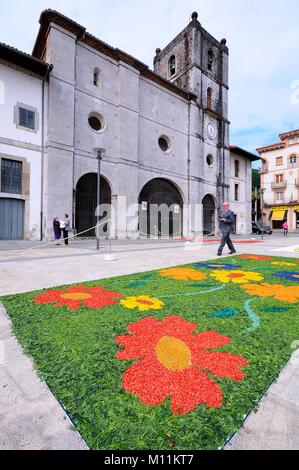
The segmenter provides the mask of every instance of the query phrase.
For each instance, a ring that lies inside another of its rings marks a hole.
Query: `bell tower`
[[[201,139],[203,165],[210,161],[214,161],[214,168],[217,187],[217,199],[219,205],[228,198],[229,178],[229,129],[230,123],[228,119],[228,74],[229,52],[225,39],[218,41],[202,27],[198,19],[198,13],[193,11],[191,21],[184,30],[180,33],[162,50],[158,48],[154,59],[154,71],[186,91],[197,95],[197,105],[200,116],[200,127],[197,132]]]

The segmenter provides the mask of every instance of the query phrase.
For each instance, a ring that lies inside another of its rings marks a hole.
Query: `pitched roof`
[[[54,23],[75,35],[77,40],[97,50],[107,56],[112,58],[117,61],[123,61],[139,71],[141,76],[143,76],[165,88],[177,94],[187,100],[191,100],[196,101],[196,95],[186,91],[152,71],[147,65],[125,52],[111,46],[87,32],[86,28],[69,18],[54,10],[48,9],[42,12],[39,20],[40,26],[32,54],[34,57],[41,58],[43,54],[46,43],[46,40],[50,23]]]
[[[259,154],[275,150],[282,149],[286,147],[286,144],[283,142],[277,142],[279,143],[272,144],[258,148],[256,149]]]
[[[0,43],[0,59],[1,59],[35,73],[43,77],[46,76],[47,72],[51,70],[52,66],[41,60],[17,49],[4,43]]]
[[[293,130],[280,134],[279,136],[282,141],[286,139],[287,138],[296,137],[294,136],[299,136],[299,129],[295,129],[297,130]]]
[[[256,149],[259,154],[275,150],[286,148],[287,144],[285,141],[286,139],[294,137],[299,136],[299,129],[294,129],[296,130],[291,130],[284,133],[279,134],[279,136],[281,140],[281,142],[276,143],[261,147]]]

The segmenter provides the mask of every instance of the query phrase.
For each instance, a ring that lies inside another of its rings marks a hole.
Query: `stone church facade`
[[[62,217],[65,211],[70,214],[74,228],[80,232],[94,225],[98,164],[96,156],[99,148],[103,157],[101,165],[101,201],[112,205],[114,216],[111,228],[113,236],[121,237],[140,232],[144,234],[162,234],[160,219],[154,228],[148,216],[151,204],[173,205],[174,209],[169,216],[170,235],[191,236],[201,229],[206,233],[217,233],[218,207],[228,198],[229,180],[228,61],[229,53],[225,40],[218,42],[199,23],[197,13],[193,13],[191,21],[184,30],[163,49],[157,49],[154,59],[154,70],[121,50],[112,47],[88,33],[84,27],[55,11],[45,9],[40,18],[40,27],[32,56],[53,65],[48,84],[48,121],[47,140],[44,155],[44,200],[43,227],[45,236],[52,236],[52,221],[54,216]],[[139,203],[139,219],[132,214],[125,214],[123,204],[125,196],[127,206]],[[195,211],[190,210],[190,205],[195,205]],[[201,204],[204,212],[199,214]]]

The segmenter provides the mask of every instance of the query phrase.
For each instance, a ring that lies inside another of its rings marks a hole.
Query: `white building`
[[[266,146],[257,149],[263,161],[261,177],[261,187],[264,192],[264,222],[269,223],[274,230],[281,230],[283,221],[287,220],[289,225],[290,232],[295,232],[299,227],[299,129],[279,134],[280,142]]]
[[[252,163],[260,160],[260,157],[236,146],[230,146],[230,191],[229,200],[231,203],[231,209],[235,214],[235,223],[234,232],[238,235],[249,235],[252,231]]]
[[[43,136],[47,133],[46,113],[42,111],[47,108],[47,78],[51,67],[43,62],[6,45],[0,42],[0,239],[28,239],[39,240],[41,235],[41,220],[43,208],[41,195],[42,189]]]

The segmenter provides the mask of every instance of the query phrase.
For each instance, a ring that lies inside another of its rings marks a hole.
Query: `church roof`
[[[39,20],[40,26],[32,54],[35,57],[40,59],[43,55],[46,43],[46,40],[50,23],[54,23],[72,33],[76,36],[77,40],[91,47],[105,55],[112,58],[117,61],[122,61],[126,63],[139,71],[140,75],[179,95],[184,99],[196,101],[196,95],[192,93],[187,92],[181,88],[152,71],[148,66],[132,56],[117,48],[114,48],[103,41],[97,38],[86,31],[86,28],[69,18],[54,10],[48,9],[42,12]]]

